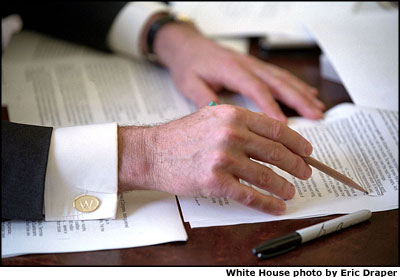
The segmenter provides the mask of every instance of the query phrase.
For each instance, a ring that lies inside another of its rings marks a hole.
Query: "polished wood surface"
[[[261,223],[191,229],[188,223],[184,223],[189,238],[187,242],[176,242],[153,246],[135,248],[73,253],[30,255],[2,259],[2,264],[10,266],[47,265],[168,265],[182,266],[193,265],[237,265],[278,266],[293,265],[299,266],[314,265],[332,266],[336,265],[391,266],[399,265],[398,246],[398,210],[380,212],[374,212],[370,220],[357,225],[309,242],[294,250],[279,256],[266,260],[259,260],[251,253],[251,249],[266,240],[283,235],[308,226],[337,217],[337,215],[307,219],[289,220]],[[268,61],[287,69],[310,84],[318,88],[320,92],[320,98],[329,108],[343,102],[352,102],[343,86],[320,78],[318,55],[288,57],[268,57]],[[294,116],[295,112],[284,107],[285,113]],[[253,48],[250,53],[255,54]]]

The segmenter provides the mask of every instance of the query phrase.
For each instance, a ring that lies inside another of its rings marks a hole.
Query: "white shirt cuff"
[[[108,35],[108,43],[111,50],[137,58],[144,58],[140,45],[140,35],[148,19],[154,14],[159,12],[168,11],[168,5],[158,2],[134,2],[132,3],[128,3],[118,14],[112,25]]]
[[[49,221],[64,220],[79,220],[96,219],[115,218],[117,208],[118,180],[118,154],[117,123],[108,123],[104,124],[72,127],[59,128],[53,130],[49,152],[45,183],[44,205],[45,215],[45,220]],[[80,195],[90,195],[95,197],[100,200],[100,204],[97,209],[91,212],[82,212],[73,207],[74,200]]]

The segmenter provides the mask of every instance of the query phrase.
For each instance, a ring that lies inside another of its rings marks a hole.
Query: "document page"
[[[279,216],[269,215],[246,207],[227,198],[185,197],[178,197],[185,221],[189,221],[192,228],[210,226],[272,221],[277,220],[312,217],[333,214],[349,213],[362,209],[369,209],[373,211],[380,211],[398,208],[398,186],[399,182],[398,167],[398,112],[355,107],[351,104],[342,104],[327,112],[324,120],[317,122],[299,118],[291,121],[290,126],[308,139],[312,144],[314,149],[312,156],[333,168],[350,177],[368,191],[369,195],[364,194],[339,182],[313,167],[313,173],[310,179],[303,181],[292,176],[274,166],[265,164],[295,185],[297,193],[293,199],[286,201],[287,207],[286,214]],[[249,185],[265,194],[271,194],[241,180],[243,184]]]
[[[144,61],[134,61],[130,58],[100,52],[74,44],[50,38],[36,33],[24,31],[14,38],[4,52],[2,62],[2,103],[7,105],[10,119],[15,122],[60,127],[110,122],[117,122],[121,124],[151,124],[168,121],[189,114],[196,108],[176,90],[167,70]]]
[[[125,248],[151,245],[174,241],[187,241],[187,236],[178,211],[175,197],[167,193],[143,191],[136,191],[119,194],[119,204],[116,220],[76,220],[51,222],[39,221],[4,221],[1,226],[2,236],[2,258],[26,254],[41,253],[53,253],[86,251],[121,248]]]
[[[174,11],[182,13],[191,17],[202,32],[210,36],[256,36],[272,34],[285,35],[293,39],[310,42],[314,40],[301,23],[304,18],[322,18],[337,19],[338,17],[349,16],[353,13],[354,2],[343,2],[339,3],[333,2],[276,2],[268,1],[256,2],[252,1],[234,2],[170,2]]]
[[[349,93],[354,103],[358,105],[391,110],[398,111],[399,99],[399,36],[398,9],[384,14],[352,17],[339,20],[314,20],[311,18],[305,21],[308,29],[318,41],[319,45],[326,55]]]

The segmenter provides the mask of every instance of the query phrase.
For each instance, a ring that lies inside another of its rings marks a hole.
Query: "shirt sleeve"
[[[147,21],[152,15],[156,13],[168,11],[168,7],[166,4],[158,2],[133,2],[126,5],[119,13],[112,24],[108,36],[108,44],[111,50],[140,59],[144,57],[141,51],[140,44],[140,35]]]
[[[45,220],[49,221],[62,220],[81,220],[96,219],[115,218],[117,206],[118,180],[118,166],[117,123],[108,123],[104,124],[61,128],[54,129],[51,139],[45,182],[44,202]],[[83,205],[88,205],[92,210],[83,212],[82,209],[74,207],[75,200],[83,196],[88,196],[92,198],[83,202]],[[98,200],[98,203],[92,203],[93,198]]]

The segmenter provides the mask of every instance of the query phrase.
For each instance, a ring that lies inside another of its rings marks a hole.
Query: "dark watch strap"
[[[150,27],[147,36],[147,54],[154,54],[153,44],[157,33],[161,28],[161,27],[170,22],[174,22],[175,21],[175,17],[172,15],[169,14],[162,17],[161,17],[153,22]]]

